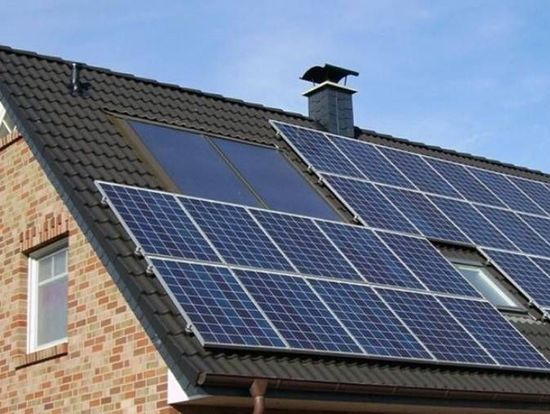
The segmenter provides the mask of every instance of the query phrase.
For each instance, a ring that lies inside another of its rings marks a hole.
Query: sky
[[[359,71],[359,77],[349,79],[348,85],[359,91],[354,97],[355,124],[363,128],[504,161],[550,173],[550,2],[546,0],[460,0],[314,0],[228,0],[224,1],[194,0],[2,0],[2,23],[0,27],[0,44],[64,58],[305,114],[308,102],[301,94],[311,86],[298,78],[311,66],[328,63]]]

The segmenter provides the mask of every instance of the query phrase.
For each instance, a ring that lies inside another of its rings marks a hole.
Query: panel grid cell
[[[488,219],[510,240],[523,252],[538,255],[550,257],[550,244],[547,243],[539,236],[513,212],[484,206],[476,206],[477,209]]]
[[[485,302],[466,300],[456,298],[440,297],[439,299],[445,307],[482,345],[499,364],[506,366],[532,368],[548,368],[548,362],[512,326],[504,318],[501,313],[489,304]]]
[[[350,176],[364,178],[360,171],[335,147],[323,133],[276,122],[274,123],[284,137],[316,170]]]
[[[425,158],[426,161],[434,168],[456,189],[469,201],[492,205],[500,207],[504,207],[504,204],[496,197],[464,167],[460,165],[430,158]]]
[[[383,239],[392,250],[423,283],[430,291],[448,293],[473,297],[480,297],[479,293],[462,276],[428,241],[423,239],[388,233],[378,232],[379,236]]]
[[[236,274],[247,289],[287,342],[292,348],[309,350],[364,354],[336,319],[321,301],[303,278],[260,272],[237,270]]]
[[[99,184],[114,209],[120,216],[128,229],[137,241],[145,254],[170,256],[174,257],[210,261],[219,261],[218,257],[178,203],[173,195],[141,189],[108,184]]]
[[[550,291],[548,287],[550,284],[550,277],[527,256],[485,249],[484,251],[493,262],[496,267],[504,272],[529,298],[533,300],[540,306],[546,307],[550,306]]]
[[[291,265],[245,209],[241,207],[201,200],[179,197],[181,202],[227,263],[258,268],[293,271]]]
[[[546,213],[550,214],[550,190],[545,184],[538,182],[530,180],[523,179],[515,177],[509,176],[508,178],[521,190],[537,203],[537,205],[543,209]]]
[[[539,235],[548,243],[550,243],[550,219],[538,216],[534,216],[523,214],[518,213],[518,216],[525,222]]]
[[[493,360],[483,349],[468,333],[443,307],[433,296],[411,292],[377,289],[390,308],[395,312],[423,343],[437,359],[447,361],[476,363],[483,364],[494,364]]]
[[[405,358],[432,359],[430,355],[418,341],[394,315],[372,289],[366,286],[360,286],[343,283],[315,280],[311,280],[311,284],[316,291],[368,354],[375,356],[385,356]]]
[[[383,193],[420,231],[426,237],[450,241],[456,241],[464,243],[472,243],[469,239],[450,221],[433,205],[427,197],[420,193],[389,187],[384,187],[380,186],[379,188]]]
[[[237,345],[285,348],[286,346],[279,336],[239,284],[233,275],[226,268],[214,266],[157,259],[153,259],[152,262],[158,273],[205,342],[210,345]]]
[[[366,281],[373,283],[420,289],[424,289],[423,285],[417,280],[414,276],[380,240],[371,230],[361,226],[354,227],[331,222],[327,222],[319,221],[317,224],[321,227],[324,232],[336,245],[361,274]]]
[[[507,240],[493,224],[486,219],[469,203],[440,197],[433,196],[429,198],[475,243],[480,246],[498,248],[508,250],[518,250],[508,239]]]
[[[506,176],[479,169],[469,168],[467,169],[480,180],[509,207],[514,210],[530,213],[539,214],[546,214],[510,181],[505,177]]]
[[[398,231],[407,233],[418,234],[418,230],[406,219],[404,215],[391,205],[379,190],[372,184],[362,181],[327,175],[325,179],[328,185],[341,197],[368,226],[376,228]]]
[[[313,220],[301,217],[275,213],[259,210],[251,210],[253,214],[262,226],[299,271],[305,274],[347,279],[361,280],[361,277],[331,243],[315,224]]]
[[[388,148],[380,147],[381,151],[394,163],[405,176],[415,184],[417,188],[425,192],[439,194],[458,198],[462,198],[449,184],[418,155],[395,150]]]
[[[383,156],[375,146],[358,140],[347,139],[328,134],[327,135],[330,139],[355,165],[369,180],[382,183],[408,188],[413,188],[412,184]]]

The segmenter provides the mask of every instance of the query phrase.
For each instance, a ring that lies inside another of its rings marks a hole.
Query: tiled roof
[[[203,349],[196,340],[185,333],[184,322],[170,303],[163,289],[153,276],[147,275],[144,261],[134,255],[134,246],[112,213],[103,205],[93,180],[104,180],[150,188],[161,188],[161,184],[120,133],[111,120],[116,115],[134,117],[257,142],[285,145],[276,135],[267,120],[274,119],[311,127],[319,127],[313,121],[303,116],[240,101],[83,65],[81,76],[91,86],[84,96],[71,96],[69,89],[71,64],[63,60],[0,47],[0,100],[6,104],[23,135],[97,251],[136,314],[171,368],[181,381],[188,379],[191,391],[198,381],[207,385],[209,380],[223,377],[266,378],[317,384],[341,384],[342,391],[347,386],[365,386],[405,393],[424,389],[441,396],[489,395],[550,402],[550,375],[396,363],[369,362],[362,360],[309,357],[230,351],[211,352]],[[410,143],[372,132],[357,130],[361,138],[467,162],[548,181],[548,175]],[[514,323],[550,358],[550,324],[517,318]]]

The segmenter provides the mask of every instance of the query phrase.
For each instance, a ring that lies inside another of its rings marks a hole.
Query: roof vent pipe
[[[309,116],[317,121],[331,133],[352,137],[354,136],[354,128],[352,96],[356,91],[346,86],[348,76],[359,76],[358,72],[327,64],[323,66],[315,66],[307,70],[301,78],[302,80],[311,81],[314,86],[303,94],[308,98]],[[344,84],[339,83],[343,78]]]
[[[71,83],[70,87],[72,96],[73,95],[80,95],[82,91],[82,85],[80,79],[80,77],[81,65],[77,63],[73,62],[72,64]]]

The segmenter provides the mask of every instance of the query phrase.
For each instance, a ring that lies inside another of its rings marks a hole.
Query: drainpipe
[[[254,404],[253,414],[263,414],[265,407],[265,394],[268,384],[267,380],[263,379],[255,379],[250,387],[250,393],[253,398],[253,406]]]

